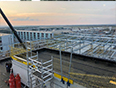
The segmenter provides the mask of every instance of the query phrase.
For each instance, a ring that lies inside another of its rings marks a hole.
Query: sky
[[[14,26],[32,25],[68,25],[80,25],[105,24],[116,24],[116,1],[63,1],[51,1],[53,2],[47,1],[40,2],[34,1],[30,2],[26,1],[27,2],[13,1],[0,1],[0,7],[6,15],[10,21],[13,25]],[[5,26],[6,24],[1,15],[0,17],[0,26]]]

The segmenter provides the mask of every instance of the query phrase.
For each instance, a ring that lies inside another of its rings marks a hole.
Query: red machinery
[[[16,84],[16,88],[21,88],[21,79],[18,73],[15,78]]]
[[[15,88],[15,79],[13,73],[10,74],[9,84],[10,88]]]

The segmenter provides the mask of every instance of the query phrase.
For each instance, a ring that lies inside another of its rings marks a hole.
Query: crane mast
[[[23,42],[18,35],[15,29],[14,29],[12,25],[5,15],[1,8],[0,9],[0,13],[8,25],[12,31],[13,33],[16,37],[23,47],[25,50],[26,48],[26,47],[23,43]]]

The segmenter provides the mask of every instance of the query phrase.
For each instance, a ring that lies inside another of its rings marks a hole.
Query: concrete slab
[[[76,83],[72,84],[74,85],[67,86],[67,85],[66,81],[64,85],[59,79],[55,78],[54,78],[51,83],[51,87],[56,88],[87,88]]]
[[[9,76],[10,74],[6,72],[5,64],[8,62],[10,62],[10,60],[3,60],[5,61],[0,61],[0,88],[9,88],[9,86],[4,82],[9,79]]]

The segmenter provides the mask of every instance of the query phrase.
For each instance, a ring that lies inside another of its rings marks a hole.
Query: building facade
[[[54,33],[45,31],[35,31],[21,30],[17,30],[17,33],[22,40],[25,41],[25,40],[30,41],[42,39],[46,39],[53,38],[54,37]]]
[[[0,51],[3,52],[4,52],[10,49],[9,46],[13,44],[14,42],[13,35],[11,34],[0,33]]]

